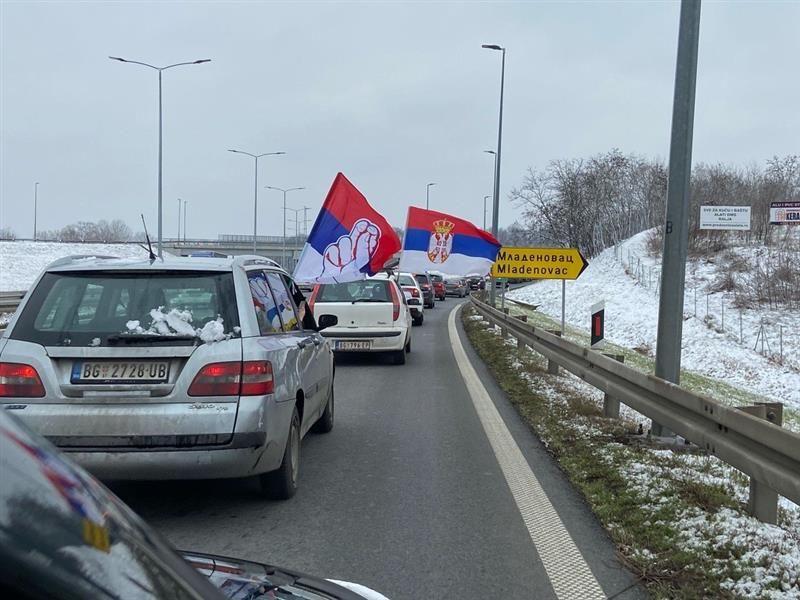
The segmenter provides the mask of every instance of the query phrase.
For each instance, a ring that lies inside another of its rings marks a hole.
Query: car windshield
[[[350,302],[361,301],[384,302],[391,302],[391,294],[388,280],[365,280],[346,283],[321,285],[317,300],[317,302]]]
[[[102,346],[132,343],[143,345],[193,344],[197,341],[212,341],[233,335],[239,326],[232,273],[183,271],[177,272],[89,271],[82,272],[46,273],[34,290],[23,310],[11,338],[50,346]]]

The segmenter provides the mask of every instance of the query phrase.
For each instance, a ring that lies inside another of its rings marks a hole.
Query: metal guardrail
[[[11,313],[15,312],[22,299],[25,295],[27,291],[0,291],[0,314],[5,313]]]
[[[775,523],[777,516],[777,493],[800,505],[800,435],[765,420],[701,395],[691,392],[665,380],[640,372],[608,356],[564,339],[541,328],[533,327],[519,318],[511,316],[484,303],[473,295],[470,300],[478,312],[491,323],[498,325],[505,335],[510,335],[546,357],[555,368],[562,367],[617,400],[661,424],[751,477],[749,511],[763,521]]]

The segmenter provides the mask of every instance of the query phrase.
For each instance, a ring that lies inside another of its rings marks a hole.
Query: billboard
[[[746,231],[750,230],[751,210],[751,206],[700,206],[700,230],[733,230]]]
[[[770,224],[800,224],[800,202],[772,202],[770,205]]]

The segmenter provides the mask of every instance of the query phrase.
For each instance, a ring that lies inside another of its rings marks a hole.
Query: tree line
[[[81,221],[67,225],[59,229],[47,230],[37,232],[36,239],[44,241],[114,243],[144,240],[144,233],[134,233],[126,223],[118,218],[113,220],[100,220],[96,222]],[[16,234],[11,228],[5,227],[0,230],[0,240],[14,240],[18,238]]]
[[[641,231],[663,225],[667,188],[667,166],[661,161],[614,150],[588,158],[552,160],[543,170],[529,169],[521,184],[510,192],[510,199],[524,210],[522,221],[502,232],[507,244],[512,241],[545,245],[577,247],[589,257]],[[722,164],[699,164],[693,169],[690,186],[689,231],[690,251],[720,250],[736,240],[757,241],[769,245],[779,241],[786,230],[769,226],[769,205],[775,201],[800,201],[800,155],[770,158],[763,166],[754,164],[744,168]],[[700,205],[730,205],[751,206],[751,228],[749,232],[703,231],[699,229]]]

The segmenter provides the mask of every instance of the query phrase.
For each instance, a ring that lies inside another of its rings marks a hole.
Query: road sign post
[[[591,321],[590,344],[591,348],[596,349],[602,347],[604,343],[604,312],[605,304],[603,300],[591,306]]]
[[[516,279],[562,279],[561,332],[563,336],[565,329],[565,280],[575,280],[581,275],[589,264],[577,248],[502,247],[498,253],[497,258],[491,269],[491,276],[495,278]]]
[[[664,238],[655,371],[657,377],[678,384],[680,380],[681,348],[683,317],[685,272],[688,240],[688,221],[689,189],[692,159],[692,146],[701,0],[682,0],[680,18],[672,119]],[[657,422],[653,421],[651,430],[653,435],[660,436],[673,434]]]

